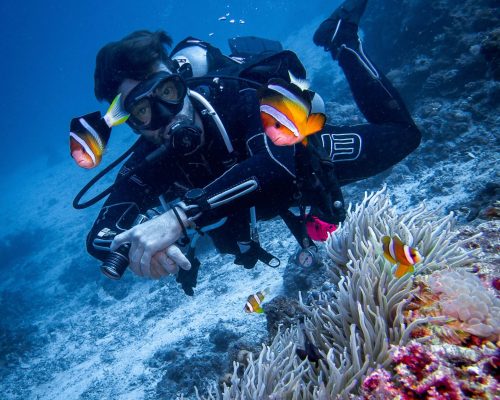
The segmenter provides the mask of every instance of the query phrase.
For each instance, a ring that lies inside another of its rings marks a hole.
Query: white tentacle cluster
[[[345,272],[334,291],[324,292],[311,304],[306,304],[300,299],[306,315],[304,324],[308,337],[318,349],[323,358],[317,365],[306,360],[302,361],[295,353],[299,332],[296,326],[278,334],[270,346],[264,346],[258,358],[249,362],[242,374],[238,375],[236,362],[230,386],[225,386],[222,394],[212,393],[208,399],[346,399],[356,393],[364,377],[374,369],[387,366],[390,362],[389,345],[404,345],[409,341],[411,332],[417,325],[427,322],[427,319],[417,320],[407,327],[403,319],[403,309],[411,297],[413,274],[408,274],[397,280],[392,274],[390,265],[381,254],[381,237],[397,235],[410,246],[417,247],[424,258],[416,273],[426,269],[437,270],[462,266],[469,262],[474,253],[463,250],[464,241],[458,241],[453,230],[455,221],[452,214],[439,219],[423,205],[399,215],[391,203],[384,189],[366,196],[363,201],[355,207],[349,207],[345,223],[329,237],[326,246],[328,256]],[[333,271],[332,276],[338,275],[338,271]]]

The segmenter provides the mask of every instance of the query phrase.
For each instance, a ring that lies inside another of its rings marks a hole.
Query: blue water
[[[137,29],[166,30],[176,42],[190,35],[208,40],[228,52],[227,38],[238,35],[256,35],[282,40],[297,30],[312,18],[330,13],[336,1],[314,0],[308,2],[268,1],[251,0],[247,1],[195,0],[178,2],[163,0],[127,1],[64,1],[59,0],[50,2],[36,1],[21,2],[3,1],[0,5],[0,41],[2,92],[0,127],[2,155],[0,162],[1,169],[12,169],[34,158],[45,157],[50,162],[59,162],[69,155],[67,133],[71,117],[96,110],[99,106],[93,95],[93,73],[96,52],[106,43],[116,40]],[[217,19],[229,12],[236,21],[234,25]],[[239,24],[240,19],[245,20],[245,24]]]

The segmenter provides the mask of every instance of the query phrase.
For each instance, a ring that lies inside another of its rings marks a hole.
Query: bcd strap
[[[238,265],[242,265],[245,269],[252,269],[259,260],[269,266],[276,269],[280,264],[280,260],[276,257],[271,254],[261,247],[259,243],[255,241],[250,241],[250,249],[242,253],[238,254],[235,258],[234,263]]]

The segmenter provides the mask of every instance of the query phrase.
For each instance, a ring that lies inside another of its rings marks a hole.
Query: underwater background
[[[281,267],[274,270],[260,263],[251,271],[232,264],[232,257],[218,255],[205,243],[199,280],[194,297],[186,297],[174,279],[146,282],[127,273],[119,283],[108,280],[99,273],[99,263],[86,254],[84,240],[98,211],[98,205],[79,212],[71,207],[72,198],[93,175],[132,144],[137,137],[125,126],[114,129],[102,165],[93,172],[79,169],[69,155],[68,130],[71,117],[107,107],[93,97],[93,73],[96,53],[103,45],[138,29],[165,29],[177,42],[190,35],[207,40],[228,53],[227,39],[237,35],[253,35],[280,40],[284,46],[297,52],[307,69],[313,87],[325,98],[329,122],[351,124],[363,122],[341,73],[328,54],[313,45],[311,37],[316,27],[341,2],[320,0],[305,2],[267,1],[106,1],[2,2],[0,6],[2,105],[0,128],[2,143],[0,217],[0,399],[156,399],[195,398],[195,385],[203,395],[207,386],[232,370],[232,362],[242,348],[258,354],[262,342],[269,342],[299,292],[321,291],[328,278],[326,271],[309,275],[290,267],[289,258],[298,246],[278,219],[259,224],[262,246],[281,259]],[[420,147],[404,161],[380,175],[345,188],[346,202],[360,203],[365,191],[377,191],[384,185],[397,210],[410,210],[423,201],[440,217],[453,211],[463,235],[482,232],[484,239],[473,243],[484,252],[478,265],[487,291],[498,300],[499,256],[499,182],[500,30],[498,1],[406,0],[370,0],[361,24],[365,50],[400,91],[424,136]],[[247,296],[269,286],[268,300],[279,298],[267,315],[245,314],[243,309]],[[236,19],[234,24],[218,19],[228,13]],[[98,188],[110,182],[113,173]],[[498,369],[489,375],[498,377]]]

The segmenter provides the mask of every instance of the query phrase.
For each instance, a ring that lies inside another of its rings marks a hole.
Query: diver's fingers
[[[168,248],[167,247],[166,253],[168,257],[172,260],[181,268],[185,270],[189,270],[191,268],[191,264],[189,261],[178,247],[174,245],[173,245]]]
[[[110,251],[114,251],[123,244],[131,242],[130,234],[130,230],[123,232],[120,234],[115,236],[110,246]]]
[[[172,274],[176,274],[179,270],[179,268],[177,264],[172,259],[168,258],[167,259],[167,271]]]
[[[168,258],[165,251],[156,254],[159,254],[158,259],[159,262],[165,271],[166,274],[173,274],[177,273],[178,269],[177,265],[175,263],[172,259]]]
[[[159,279],[165,273],[163,268],[158,261],[156,255],[152,257],[151,264],[151,277],[154,279]]]
[[[168,260],[165,251],[161,251],[156,253],[155,254],[152,258],[152,264],[154,260],[155,262],[158,266],[158,272],[159,272],[161,276],[166,276],[170,274],[170,272],[166,269],[167,261]]]
[[[144,251],[144,247],[140,245],[139,246],[136,242],[132,242],[131,245],[129,253],[130,268],[133,272],[139,276],[144,276],[143,272],[141,268],[140,261],[143,255]]]
[[[146,247],[140,259],[140,267],[144,275],[145,276],[150,277],[151,275],[150,270],[150,266],[153,253],[152,254],[151,249],[150,249]]]

